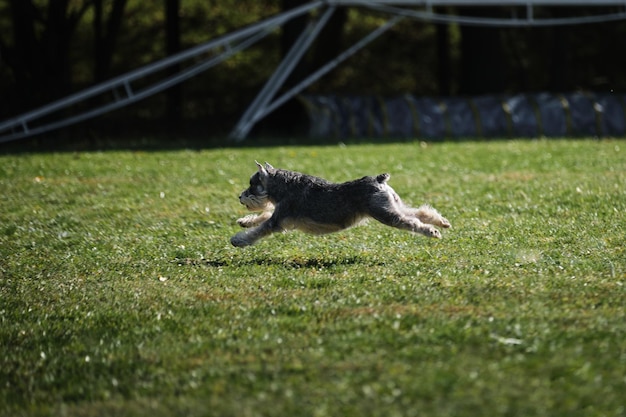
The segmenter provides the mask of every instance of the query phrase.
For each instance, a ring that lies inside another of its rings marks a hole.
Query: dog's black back
[[[269,175],[266,190],[269,199],[279,211],[278,215],[287,216],[307,217],[314,222],[335,224],[338,228],[349,227],[361,218],[369,214],[372,201],[372,197],[382,192],[385,197],[388,188],[386,181],[390,178],[389,174],[381,174],[375,177],[371,176],[366,176],[359,179],[341,183],[332,183],[322,178],[286,170],[277,169],[268,171]],[[262,182],[257,176],[256,181]]]

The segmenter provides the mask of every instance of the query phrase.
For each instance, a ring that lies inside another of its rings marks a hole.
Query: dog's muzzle
[[[268,201],[266,195],[260,196],[250,194],[245,191],[239,196],[240,203],[246,206],[247,209],[253,211],[263,210],[267,205]]]

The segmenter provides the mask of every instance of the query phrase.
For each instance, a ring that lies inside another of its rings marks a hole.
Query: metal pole
[[[336,7],[329,7],[317,21],[308,25],[303,31],[297,40],[282,61],[274,73],[270,78],[241,118],[233,130],[230,135],[231,139],[238,141],[245,139],[257,120],[259,114],[263,114],[265,108],[278,90],[282,85],[323,28],[334,11]]]
[[[334,59],[310,75],[298,84],[285,93],[266,107],[264,113],[258,115],[258,120],[270,113],[323,76],[344,61],[391,28],[403,18],[402,16],[395,16],[384,24],[376,29],[339,55]]]

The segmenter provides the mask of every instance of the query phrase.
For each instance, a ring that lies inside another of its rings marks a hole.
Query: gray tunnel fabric
[[[409,95],[390,97],[368,96],[306,95],[298,97],[306,110],[309,122],[309,136],[322,138],[373,137],[463,138],[478,137],[494,138],[505,137],[620,136],[626,135],[626,95],[607,93],[588,93],[577,92],[564,94],[541,93],[506,96],[483,96],[464,98],[442,98],[416,97]]]

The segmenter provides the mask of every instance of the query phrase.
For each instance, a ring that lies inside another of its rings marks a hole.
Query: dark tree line
[[[109,13],[105,13],[104,8],[103,0],[93,0],[93,4],[94,16],[93,21],[94,43],[94,82],[98,83],[105,80],[108,77],[116,44],[121,27],[127,0],[113,0]],[[15,2],[20,0],[11,0]]]
[[[60,98],[69,93],[119,74],[283,10],[305,4],[308,0],[222,1],[166,0],[154,4],[131,0],[0,0],[0,120]],[[538,28],[504,28],[446,25],[406,22],[312,87],[312,91],[341,93],[390,94],[408,92],[425,95],[473,95],[545,90],[555,92],[579,89],[626,90],[626,76],[623,59],[626,54],[626,22],[581,26]],[[147,118],[165,120],[171,129],[178,129],[187,118],[208,119],[209,129],[226,130],[254,95],[284,54],[288,51],[312,16],[303,16],[287,23],[279,34],[223,69],[218,68],[206,76],[169,90],[160,98],[148,102]],[[336,11],[307,55],[295,70],[289,84],[320,67],[378,24],[382,19],[364,11],[352,12],[342,8]],[[509,11],[500,8],[467,8],[439,10],[470,16],[502,16]],[[557,17],[570,14],[597,13],[608,9],[571,10],[560,8],[544,8],[536,12],[544,16]]]

